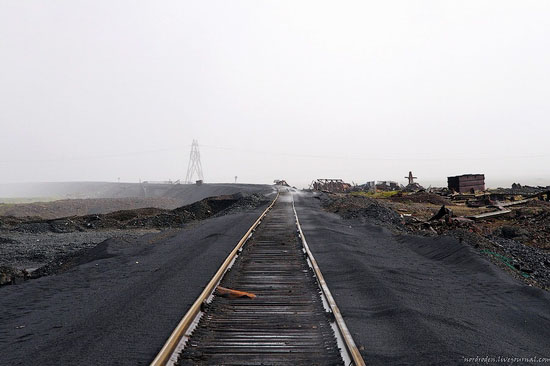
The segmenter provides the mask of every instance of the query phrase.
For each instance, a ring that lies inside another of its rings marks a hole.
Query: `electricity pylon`
[[[189,184],[194,183],[192,179],[195,172],[197,173],[198,179],[202,181],[203,179],[202,164],[201,166],[199,147],[197,140],[193,140],[190,155],[188,168],[186,177],[185,182]]]

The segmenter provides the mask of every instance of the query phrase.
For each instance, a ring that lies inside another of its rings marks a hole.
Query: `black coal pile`
[[[67,233],[80,231],[143,228],[153,228],[158,229],[180,227],[189,222],[197,220],[202,220],[216,215],[225,214],[231,211],[245,208],[252,209],[266,203],[267,199],[261,195],[256,194],[249,196],[244,196],[240,194],[235,195],[212,197],[172,210],[153,208],[146,208],[131,210],[126,210],[105,214],[79,216],[50,220],[28,217],[29,218],[0,217],[0,231],[13,231],[27,233]]]
[[[389,207],[386,206],[382,203],[380,201],[363,196],[352,196],[354,195],[340,196],[324,194],[320,196],[323,208],[330,212],[336,213],[346,219],[366,219],[373,220],[377,223],[382,224],[387,224],[400,226],[404,223],[401,215]]]
[[[269,204],[272,200],[261,194],[257,194],[247,195],[247,196],[239,194],[240,198],[232,205],[228,208],[223,211],[222,214],[226,214],[233,213],[245,210],[249,210],[257,208],[261,206]]]
[[[0,286],[14,284],[16,284],[30,278],[30,274],[25,270],[18,269],[7,266],[0,266]]]
[[[108,239],[97,245],[89,248],[82,249],[78,251],[62,255],[42,266],[31,273],[28,277],[31,278],[37,278],[48,275],[61,273],[72,267],[90,262],[94,260],[102,259],[111,257],[107,249],[108,249],[109,241],[114,239]],[[119,241],[123,239],[115,239]]]
[[[511,188],[499,188],[491,190],[491,193],[518,195],[530,196],[533,195],[550,190],[550,186],[541,186],[533,187],[535,186],[522,185],[518,183],[513,183]]]
[[[13,239],[10,238],[0,237],[0,244],[12,244],[17,243],[17,241]]]
[[[531,285],[550,290],[550,254],[545,249],[527,245],[521,242],[532,237],[532,230],[528,220],[523,219],[518,223],[496,226],[484,226],[480,223],[463,217],[455,217],[451,211],[444,206],[440,209],[441,214],[436,216],[430,221],[426,221],[410,216],[402,216],[382,201],[362,196],[356,196],[320,195],[319,199],[326,210],[335,213],[347,219],[364,219],[371,222],[383,224],[396,232],[406,232],[418,235],[445,235],[455,237],[460,241],[469,244],[499,267],[507,271],[515,277]],[[547,222],[547,210],[540,210],[523,214],[521,210],[516,216],[526,216],[538,225],[533,225],[542,236],[546,235],[544,222]],[[434,196],[423,193],[408,195],[413,197],[412,202],[430,202]],[[536,208],[544,204],[546,209],[546,203],[535,202],[531,204]]]
[[[499,251],[504,255],[494,255],[496,258],[501,260],[516,270],[525,278],[530,278],[538,282],[543,288],[550,289],[550,254],[543,251],[537,248],[527,246],[514,240],[503,238],[499,236],[493,236],[488,238],[500,246]]]
[[[106,253],[101,253],[102,243],[106,240],[127,240],[134,241],[135,237],[172,228],[180,228],[189,223],[238,211],[254,209],[269,203],[269,199],[259,194],[247,195],[238,194],[234,195],[212,197],[172,210],[153,208],[143,208],[132,210],[125,210],[104,214],[77,216],[47,220],[34,217],[21,218],[0,216],[0,285],[14,284],[27,279],[60,272],[85,262],[90,258],[98,258]]]

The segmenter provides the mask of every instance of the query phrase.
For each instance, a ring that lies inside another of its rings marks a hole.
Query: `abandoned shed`
[[[459,176],[448,177],[448,188],[453,191],[461,193],[466,193],[478,191],[484,191],[485,189],[484,174],[467,174]]]

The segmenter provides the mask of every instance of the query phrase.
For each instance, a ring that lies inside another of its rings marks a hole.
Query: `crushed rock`
[[[181,228],[186,224],[214,217],[257,208],[272,201],[261,194],[244,195],[235,194],[208,198],[197,202],[171,210],[152,208],[142,208],[134,210],[125,210],[104,214],[77,216],[46,220],[35,217],[16,218],[0,216],[0,283],[11,284],[23,280],[59,272],[78,264],[90,255],[97,257],[95,251],[99,250],[105,241],[115,237],[131,240],[143,235],[173,228]]]
[[[529,231],[523,226],[500,226],[490,231],[472,220],[457,218],[427,222],[408,216],[402,216],[382,201],[363,196],[322,194],[319,198],[325,210],[338,214],[346,219],[359,219],[384,225],[396,233],[405,233],[428,236],[444,235],[453,237],[472,246],[492,262],[512,275],[530,285],[550,290],[550,254],[543,249],[523,244],[520,240],[524,239]],[[539,214],[527,215],[526,225],[537,225],[541,236],[550,236],[550,232],[545,225],[540,224],[548,222],[547,218],[550,214],[546,211]],[[411,202],[430,202],[431,198],[429,193],[423,192],[399,198],[404,199],[411,196],[422,195]],[[546,203],[533,203],[534,207],[546,206]]]

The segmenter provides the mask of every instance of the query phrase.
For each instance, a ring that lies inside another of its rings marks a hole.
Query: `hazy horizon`
[[[440,1],[396,2],[242,1],[158,2],[66,1],[4,1],[0,3],[0,125],[4,142],[0,145],[0,183],[68,181],[124,181],[185,179],[191,141],[197,138],[206,182],[248,183],[271,183],[275,179],[286,179],[292,186],[305,187],[315,178],[339,178],[360,184],[372,180],[394,180],[404,184],[411,169],[422,186],[445,186],[447,176],[475,173],[485,173],[487,187],[509,186],[513,183],[550,186],[550,152],[548,148],[550,100],[550,50],[546,45],[550,35],[550,3],[542,1]]]

